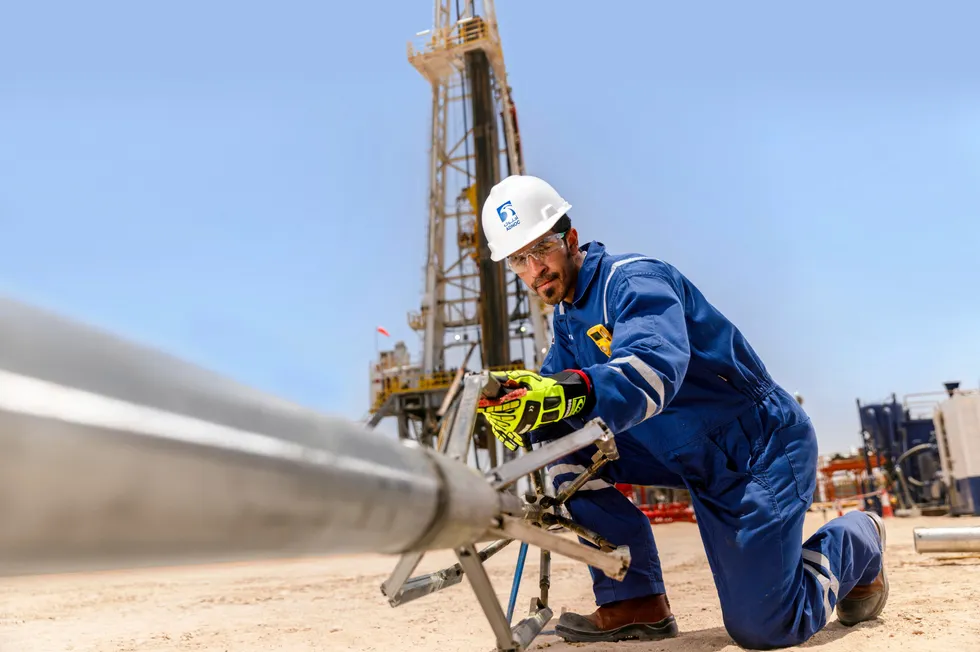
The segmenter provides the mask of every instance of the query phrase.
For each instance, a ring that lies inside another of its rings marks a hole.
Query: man
[[[803,544],[803,523],[816,483],[817,447],[815,431],[801,405],[774,381],[744,336],[673,265],[641,255],[613,255],[596,241],[581,245],[567,214],[570,206],[546,181],[530,176],[509,176],[491,190],[481,216],[494,261],[504,260],[553,310],[554,341],[539,373],[510,372],[503,378],[513,391],[499,400],[482,402],[480,409],[497,437],[511,448],[564,435],[599,416],[616,435],[620,458],[604,467],[601,479],[586,484],[566,505],[576,522],[631,550],[632,564],[623,581],[614,581],[591,567],[597,610],[589,615],[563,614],[555,630],[568,641],[652,640],[677,636],[649,520],[612,484],[623,483],[677,487],[689,490],[721,604],[726,630],[739,645],[752,649],[773,649],[802,643],[828,623],[835,609],[839,621],[849,626],[879,616],[889,592],[883,565],[885,529],[878,515],[856,511],[830,521]],[[594,446],[559,461],[549,469],[556,489],[589,465]]]

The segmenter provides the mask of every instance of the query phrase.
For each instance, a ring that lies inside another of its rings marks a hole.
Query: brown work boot
[[[837,603],[836,609],[839,622],[847,627],[879,617],[887,601],[889,590],[889,586],[884,566],[884,558],[882,558],[882,568],[875,580],[869,584],[856,586]],[[881,544],[882,557],[884,553],[886,538],[886,529],[883,520],[876,514],[872,512],[865,512],[872,520],[877,528]]]
[[[627,640],[658,640],[677,636],[678,629],[665,594],[659,594],[614,602],[600,607],[590,615],[585,616],[568,612],[562,614],[555,628],[556,633],[568,642],[613,642]]]

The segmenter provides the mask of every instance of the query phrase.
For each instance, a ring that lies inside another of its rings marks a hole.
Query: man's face
[[[530,288],[534,289],[537,294],[547,305],[556,305],[566,297],[574,286],[577,270],[573,260],[574,230],[566,234],[558,234],[550,233],[508,257],[508,264]]]

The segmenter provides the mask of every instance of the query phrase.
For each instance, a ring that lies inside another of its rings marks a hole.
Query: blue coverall
[[[614,431],[621,456],[566,503],[573,519],[619,545],[629,545],[633,563],[623,581],[612,580],[590,566],[597,605],[666,591],[650,522],[612,483],[665,486],[688,489],[719,596],[726,628],[737,644],[754,649],[774,649],[804,642],[828,622],[838,601],[857,584],[871,583],[882,568],[882,554],[876,528],[870,518],[856,511],[830,521],[803,543],[804,518],[815,489],[818,453],[815,431],[800,404],[774,381],[740,331],[706,300],[700,291],[671,264],[638,255],[611,255],[599,241],[581,246],[586,253],[576,284],[573,302],[556,305],[553,319],[554,341],[540,371],[544,375],[572,368],[588,374],[595,394],[595,407],[565,423],[566,429],[598,416]],[[556,462],[548,471],[556,490],[589,465],[594,446]],[[587,335],[588,329],[602,323],[613,336],[609,357]],[[532,432],[532,441],[553,438],[561,429],[552,427]]]

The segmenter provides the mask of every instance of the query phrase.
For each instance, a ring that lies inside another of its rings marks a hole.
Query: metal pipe
[[[553,612],[551,608],[543,606],[514,626],[512,630],[514,639],[517,644],[519,650],[526,650],[534,639],[540,634],[544,627],[553,618]]]
[[[499,497],[480,474],[457,461],[242,386],[171,357],[18,302],[0,298],[0,524],[0,575],[310,554],[397,553],[456,547],[483,539],[499,509]]]
[[[549,603],[551,581],[550,583],[551,569],[551,551],[542,548],[540,551],[539,562],[540,566],[539,571],[539,601],[545,608]]]
[[[970,527],[949,527],[917,528],[913,529],[914,546],[917,553],[970,552],[980,552],[980,526],[972,526]]]
[[[395,607],[445,589],[460,583],[464,575],[461,565],[458,563],[450,567],[408,579],[397,593],[389,596],[383,584],[382,592],[388,599],[390,606]],[[481,564],[511,543],[512,539],[502,539],[491,544],[478,553]]]

